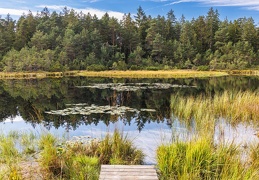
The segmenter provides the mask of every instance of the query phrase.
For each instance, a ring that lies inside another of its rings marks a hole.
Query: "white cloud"
[[[171,5],[180,3],[189,2],[197,2],[210,5],[219,6],[236,6],[245,7],[249,9],[259,10],[259,1],[257,0],[233,0],[235,1],[231,0],[178,0],[167,4],[165,5]]]
[[[10,14],[12,16],[20,16],[25,13],[26,14],[28,14],[29,10],[28,8],[28,10],[22,9],[16,9],[4,8],[0,8],[0,13],[1,15],[5,15]],[[36,12],[31,12],[34,14],[36,14]]]
[[[92,15],[96,14],[97,17],[100,18],[107,12],[109,15],[109,16],[117,18],[119,20],[121,20],[124,14],[124,13],[113,11],[106,10],[108,11],[97,9],[91,8],[87,8],[83,9],[82,7],[82,9],[70,7],[63,5],[41,5],[36,7],[41,8],[47,7],[49,10],[62,11],[66,6],[69,9],[73,9],[77,12],[83,12],[85,14],[90,13]]]

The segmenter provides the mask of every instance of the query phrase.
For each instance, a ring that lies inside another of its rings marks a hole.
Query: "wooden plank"
[[[106,173],[113,172],[126,172],[130,173],[139,172],[145,172],[149,173],[154,172],[154,170],[150,170],[146,169],[145,170],[131,169],[106,169],[101,171]]]
[[[113,175],[126,176],[130,174],[130,175],[135,176],[145,176],[143,175],[148,176],[155,176],[157,175],[156,172],[147,172],[149,173],[145,172],[139,172],[141,171],[137,172],[125,172],[116,171],[112,172],[105,172],[101,174],[106,175],[108,175],[106,176]]]
[[[152,165],[101,165],[101,168],[105,169],[106,168],[110,169],[114,168],[118,169],[116,168],[131,169],[154,169],[156,168]]]
[[[126,176],[122,176],[124,177],[100,177],[99,180],[158,180],[158,178],[156,177],[142,177],[144,176],[140,177]]]
[[[101,167],[101,171],[100,175],[99,180],[158,180],[158,179],[155,167],[154,166],[146,165],[102,165]]]

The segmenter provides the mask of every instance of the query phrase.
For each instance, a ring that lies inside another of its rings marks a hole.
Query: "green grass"
[[[257,121],[259,118],[259,96],[257,92],[252,92],[248,91],[244,92],[231,92],[225,91],[225,92],[217,94],[212,97],[207,97],[203,95],[196,97],[181,97],[177,95],[171,95],[171,109],[173,110],[173,114],[181,119],[185,120],[189,120],[193,118],[198,122],[211,120],[212,122],[216,118],[222,117],[226,119],[230,122],[234,124],[240,122],[244,122]]]
[[[232,143],[224,144],[224,141],[217,144],[214,141],[215,126],[218,118],[223,118],[233,125],[235,125],[241,122],[257,122],[259,117],[259,97],[257,92],[252,92],[248,91],[242,92],[232,92],[226,91],[209,97],[202,95],[195,97],[182,97],[178,95],[171,95],[171,107],[173,115],[188,126],[193,127],[192,121],[194,121],[195,132],[190,141],[180,141],[177,137],[173,143],[168,145],[162,145],[158,148],[157,153],[158,167],[160,174],[160,179],[230,179],[236,180],[251,179],[259,179],[259,145],[249,146],[245,149]]]
[[[24,176],[24,168],[29,172],[31,177],[35,177],[40,176],[44,179],[70,179],[83,180],[87,179],[92,180],[98,180],[101,164],[143,164],[144,155],[142,151],[137,149],[133,144],[134,143],[116,129],[112,134],[112,135],[108,133],[102,140],[92,140],[87,143],[66,141],[64,138],[59,138],[48,133],[44,133],[39,136],[31,133],[12,131],[8,135],[2,134],[0,136],[0,179],[27,179]],[[23,165],[32,162],[38,164],[38,174],[33,174],[34,171],[29,166],[25,167]]]
[[[253,166],[248,163],[250,162],[242,162],[240,156],[240,152],[239,147],[233,144],[224,144],[214,145],[209,139],[205,138],[198,138],[186,142],[176,141],[169,145],[161,145],[157,150],[157,165],[161,179],[165,180],[170,179],[180,179],[187,180],[198,179],[196,180],[211,179],[233,180],[258,179],[259,177],[259,171],[258,167]]]
[[[103,141],[100,142],[98,149],[98,155],[100,158],[100,162],[103,164],[119,164],[126,165],[143,164],[144,155],[142,151],[137,149],[138,148],[134,147],[133,142],[128,139],[127,136],[125,136],[117,130],[115,130],[112,136],[108,134]]]

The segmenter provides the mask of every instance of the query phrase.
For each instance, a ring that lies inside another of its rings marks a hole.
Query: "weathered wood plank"
[[[135,172],[130,172],[124,171],[126,172],[120,171],[116,171],[112,172],[105,172],[101,174],[106,175],[108,175],[106,176],[112,175],[116,176],[114,175],[126,176],[130,174],[132,176],[145,176],[143,175],[148,176],[155,176],[157,175],[156,172],[139,172],[141,171]]]
[[[137,177],[131,176],[125,176],[121,177],[100,177],[99,180],[158,180],[158,178],[156,177],[142,177],[144,176],[140,177],[142,176]]]
[[[99,180],[158,180],[158,179],[155,167],[154,166],[146,165],[102,165],[101,167],[101,171],[100,175]]]
[[[111,169],[114,168],[118,169],[116,168],[131,169],[154,169],[156,168],[152,165],[104,165],[100,166],[104,169],[105,168]]]

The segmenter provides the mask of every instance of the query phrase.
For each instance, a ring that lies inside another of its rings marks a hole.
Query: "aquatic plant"
[[[203,95],[196,97],[183,97],[176,95],[171,95],[171,107],[173,111],[173,114],[181,119],[189,120],[193,118],[197,121],[202,121],[205,115],[209,115],[209,119],[213,120],[213,119],[221,117],[227,119],[230,123],[245,122],[253,120],[256,121],[259,117],[259,97],[257,92],[252,92],[248,91],[242,92],[234,92],[224,91],[226,92],[216,94],[212,97],[207,97]]]
[[[100,142],[97,152],[97,155],[100,159],[101,164],[121,164],[126,165],[126,164],[130,165],[139,164],[143,164],[144,162],[144,155],[142,151],[137,149],[133,144],[134,143],[116,129],[113,134],[114,135],[107,134],[105,138]]]
[[[193,86],[181,85],[165,83],[104,83],[106,84],[96,83],[98,84],[93,84],[86,86],[76,86],[77,88],[81,88],[106,89],[110,89],[118,91],[133,91],[149,89],[163,89],[176,88],[180,88],[195,87]]]
[[[185,142],[181,141],[176,141],[171,144],[167,145],[161,145],[157,150],[157,165],[160,176],[160,179],[203,179],[222,179],[226,180],[233,179],[259,179],[258,169],[248,165],[246,162],[242,162],[240,156],[240,152],[238,146],[231,144],[224,144],[214,145],[209,139],[205,138],[198,138],[190,141]]]
[[[125,112],[130,112],[137,113],[137,114],[141,111],[152,112],[156,112],[156,110],[152,109],[141,109],[139,110],[132,108],[124,106],[108,106],[110,105],[104,106],[100,106],[92,104],[91,106],[87,106],[86,104],[67,104],[68,108],[61,110],[55,110],[47,111],[44,113],[55,115],[60,115],[64,116],[69,115],[74,115],[78,114],[86,116],[88,115],[95,114],[101,114],[120,115],[127,113]]]
[[[91,71],[81,71],[76,74],[80,76],[95,77],[104,77],[123,78],[177,78],[196,77],[209,77],[220,76],[224,76],[229,75],[225,72],[207,71],[183,70],[174,70],[156,71],[142,70],[140,71],[103,71],[99,72]]]
[[[100,164],[143,164],[144,155],[142,151],[138,150],[128,138],[124,136],[117,130],[115,130],[112,136],[108,133],[103,140],[93,139],[86,137],[80,137],[74,138],[77,140],[71,140],[62,142],[50,134],[42,135],[40,139],[40,143],[39,147],[41,148],[39,161],[44,170],[49,173],[46,173],[47,178],[84,179],[98,179],[100,167]]]

